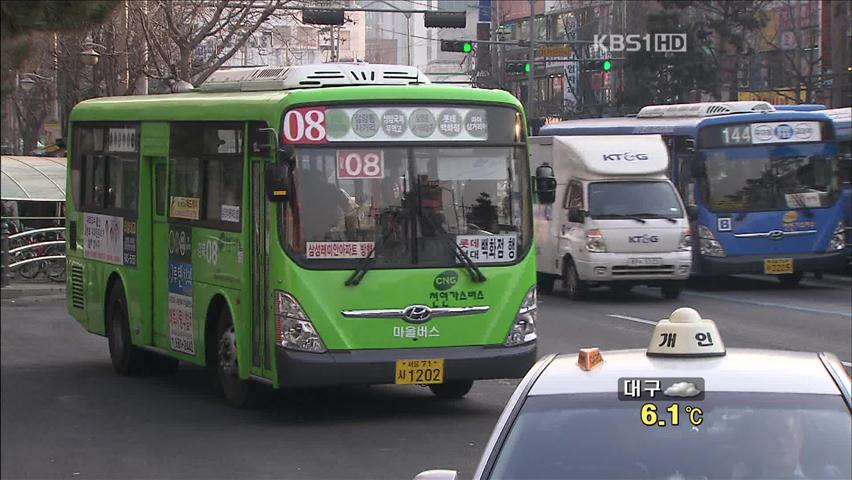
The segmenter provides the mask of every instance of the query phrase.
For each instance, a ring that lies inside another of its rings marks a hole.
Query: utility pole
[[[529,37],[529,64],[527,96],[527,102],[526,109],[528,126],[534,115],[534,97],[535,51],[534,41],[535,39],[534,29],[535,23],[535,0],[529,0],[530,8]]]

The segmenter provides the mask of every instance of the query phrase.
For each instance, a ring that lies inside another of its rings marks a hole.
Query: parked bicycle
[[[10,258],[9,271],[9,277],[13,279],[17,276],[26,279],[33,279],[44,273],[48,279],[58,282],[65,282],[64,227],[53,227],[37,229],[20,229],[13,223],[8,225],[9,231]]]

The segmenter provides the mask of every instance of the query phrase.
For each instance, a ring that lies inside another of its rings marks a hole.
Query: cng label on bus
[[[290,110],[284,115],[283,135],[288,143],[309,144],[322,144],[327,143],[326,112],[326,107],[303,107]]]

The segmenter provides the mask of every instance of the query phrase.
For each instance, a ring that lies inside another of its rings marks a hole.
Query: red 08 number
[[[338,150],[338,176],[341,178],[384,178],[383,163],[383,151]]]
[[[288,143],[298,143],[305,144],[326,143],[326,112],[324,107],[305,107],[291,110],[286,113],[284,119],[283,135]]]

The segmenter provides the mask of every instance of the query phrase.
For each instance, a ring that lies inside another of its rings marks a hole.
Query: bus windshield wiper
[[[603,214],[599,215],[595,215],[591,218],[599,218],[597,219],[606,218],[621,218],[634,220],[644,224],[646,221],[642,218],[638,216],[631,215],[613,214]]]
[[[485,282],[487,279],[478,267],[467,254],[441,225],[436,224],[428,215],[422,215],[421,217],[426,219],[434,230],[440,233],[441,238],[453,249],[454,256],[463,264],[470,274],[473,281],[478,282]]]
[[[376,243],[368,256],[364,257],[357,268],[345,282],[345,286],[356,286],[361,283],[362,280],[371,267],[375,260],[379,249],[384,247],[384,245],[393,233],[393,229],[389,228]]]
[[[664,219],[672,223],[677,223],[677,220],[674,218],[663,214],[651,213],[643,213],[645,212],[636,214],[636,216],[643,217],[655,218],[659,218]]]

